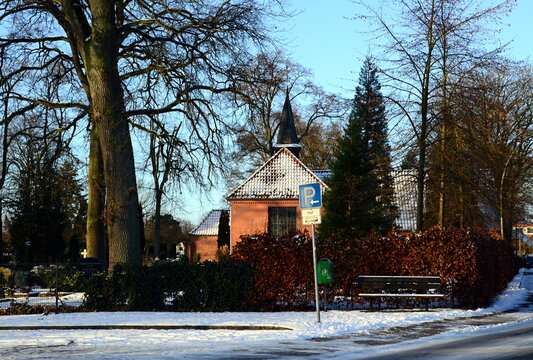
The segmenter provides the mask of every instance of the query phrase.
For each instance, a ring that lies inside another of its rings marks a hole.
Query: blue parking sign
[[[299,194],[300,208],[304,209],[305,208],[314,208],[321,207],[322,205],[321,188],[319,183],[311,183],[313,184],[299,185]]]

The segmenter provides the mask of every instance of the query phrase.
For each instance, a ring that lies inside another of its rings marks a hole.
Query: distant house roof
[[[283,147],[245,181],[227,196],[227,200],[244,199],[298,199],[299,193],[299,185],[314,183],[320,183],[323,191],[328,188],[327,186],[319,176],[309,169],[294,155],[287,148]]]
[[[218,236],[219,226],[221,214],[230,210],[212,210],[202,221],[197,227],[190,232],[189,231],[189,235],[204,236]]]
[[[394,183],[395,204],[396,204],[398,208],[399,216],[396,220],[395,224],[403,230],[416,230],[417,196],[417,183],[416,170],[395,170],[391,173]]]
[[[332,175],[332,171],[330,170],[311,170],[318,178],[324,182],[327,182],[328,178]]]

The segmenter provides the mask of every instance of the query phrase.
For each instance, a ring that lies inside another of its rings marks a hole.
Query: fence
[[[76,307],[82,304],[83,298],[83,293],[76,289],[76,275],[82,273],[88,273],[101,270],[101,266],[97,263],[69,264],[30,264],[12,263],[10,264],[0,264],[0,309],[4,312],[10,308],[25,306],[33,308],[44,309],[48,311],[56,311],[63,306],[71,306]]]

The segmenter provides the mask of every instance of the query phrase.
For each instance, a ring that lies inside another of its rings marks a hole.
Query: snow
[[[226,198],[230,200],[269,199],[298,199],[299,193],[299,185],[314,183],[319,183],[323,192],[327,189],[327,185],[313,172],[285,147],[283,147],[259,168],[246,180],[229,194]]]
[[[218,236],[220,220],[223,211],[229,211],[227,210],[212,210],[201,222],[196,228],[189,232],[189,235],[202,236]]]
[[[17,292],[14,298],[7,298],[0,302],[0,308],[9,308],[12,301],[19,303],[24,303],[30,306],[40,305],[55,306],[56,300],[53,290],[47,289],[40,289],[40,291],[33,291],[28,294],[25,294]],[[84,293],[70,293],[66,294],[60,294],[58,303],[69,306],[80,306],[84,299]]]
[[[11,354],[10,350],[25,347],[47,347],[64,346],[75,343],[77,347],[118,347],[123,351],[155,347],[162,353],[180,348],[181,353],[188,352],[233,351],[234,347],[246,348],[290,341],[299,341],[312,338],[332,337],[355,333],[363,333],[377,329],[408,325],[422,322],[486,314],[508,310],[524,302],[533,286],[533,276],[523,277],[523,269],[510,283],[506,290],[495,300],[493,305],[487,308],[474,310],[450,309],[439,309],[403,311],[333,311],[321,312],[321,323],[316,323],[316,312],[294,312],[196,313],[150,312],[71,313],[61,314],[4,316],[0,317],[0,327],[13,326],[59,326],[116,325],[164,325],[271,326],[287,327],[293,330],[115,330],[38,330],[0,331],[0,358],[11,359],[3,355]],[[448,336],[459,336],[456,332]],[[441,338],[449,335],[440,334]],[[87,359],[94,359],[87,354]]]

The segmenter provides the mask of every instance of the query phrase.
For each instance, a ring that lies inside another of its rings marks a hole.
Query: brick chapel
[[[330,174],[330,170],[311,170],[298,158],[303,146],[299,144],[289,97],[287,93],[280,122],[275,154],[260,167],[247,179],[228,194],[226,199],[230,206],[229,210],[212,210],[198,226],[190,232],[191,240],[187,251],[189,259],[198,258],[202,261],[216,259],[220,230],[228,227],[224,222],[229,222],[230,251],[243,235],[250,235],[267,232],[275,236],[281,236],[292,230],[311,231],[311,226],[303,226],[299,204],[299,186],[319,182],[322,192],[328,189],[324,179]],[[416,170],[393,170],[396,205],[399,210],[399,216],[396,220],[396,227],[405,230],[414,230],[416,222],[416,201],[417,197]]]
[[[241,236],[267,232],[275,236],[281,236],[295,229],[302,231],[306,230],[311,231],[311,226],[302,224],[301,214],[299,206],[299,186],[312,183],[319,183],[323,192],[328,188],[323,179],[330,172],[323,170],[314,171],[310,169],[298,159],[302,147],[299,143],[296,131],[293,114],[288,93],[287,93],[280,122],[275,154],[269,159],[247,179],[228,194],[226,198],[230,206],[229,214],[230,236],[230,251],[236,243],[240,241]],[[195,253],[200,256],[201,261],[208,260],[214,260],[217,248],[218,229],[221,210],[213,210],[191,234],[190,257]]]

